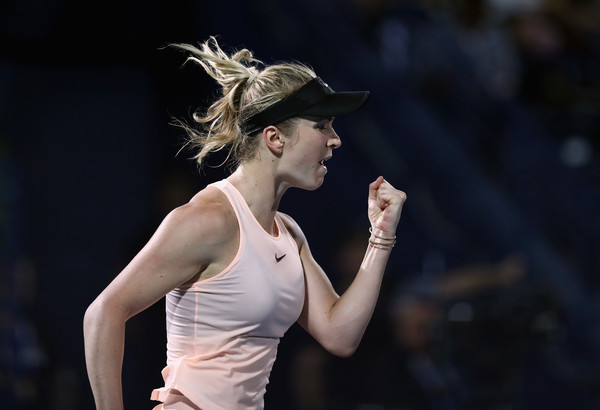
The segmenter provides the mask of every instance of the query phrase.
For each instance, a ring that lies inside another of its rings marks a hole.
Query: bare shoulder
[[[103,293],[103,299],[113,301],[122,307],[129,317],[146,308],[177,286],[191,282],[202,276],[221,269],[231,260],[237,245],[238,237],[235,233],[237,228],[235,215],[225,196],[214,188],[207,188],[196,195],[190,202],[171,211],[164,219],[148,242]]]
[[[289,215],[280,211],[279,214],[286,228],[294,238],[298,245],[300,250],[306,243],[306,239],[304,234],[298,223]]]
[[[213,187],[209,187],[204,189],[194,196],[188,203],[176,208],[169,213],[165,219],[166,224],[180,229],[193,240],[194,239],[202,240],[205,245],[218,244],[230,236],[231,232],[237,230],[237,220],[233,209],[226,196],[218,189]]]

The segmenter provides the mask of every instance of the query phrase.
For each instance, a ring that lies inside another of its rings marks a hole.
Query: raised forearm
[[[369,245],[355,279],[343,295],[337,301],[330,311],[330,323],[335,345],[339,347],[337,353],[343,356],[348,356],[356,350],[370,321],[378,300],[385,268],[392,248],[380,249]]]
[[[395,189],[380,176],[376,181],[370,184],[369,203],[369,218],[371,222],[371,234],[368,247],[358,272],[350,287],[335,303],[330,312],[329,322],[335,336],[334,346],[342,346],[343,355],[352,354],[358,346],[371,318],[377,302],[385,269],[392,249],[396,242],[395,232],[406,196],[403,192]]]
[[[122,385],[121,376],[123,359],[125,326],[125,320],[106,307],[99,304],[93,304],[87,310],[84,319],[84,339],[87,370],[90,383],[94,396],[97,410],[116,410],[123,409]]]
[[[332,353],[341,356],[348,356],[354,353],[360,342],[374,311],[380,291],[383,277],[389,257],[396,240],[395,232],[406,196],[404,192],[395,189],[380,176],[378,179],[369,185],[369,219],[371,223],[371,235],[368,246],[358,272],[351,285],[341,297],[336,294],[325,274],[314,261],[307,247],[302,248],[307,287],[305,307],[299,321],[323,347]]]

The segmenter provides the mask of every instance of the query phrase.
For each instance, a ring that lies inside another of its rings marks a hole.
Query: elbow
[[[123,316],[123,314],[110,303],[106,301],[100,296],[89,305],[84,314],[83,321],[84,340],[88,336],[94,333],[103,326],[109,323],[113,323],[115,320],[125,322],[126,320]]]
[[[99,303],[97,299],[90,305],[89,305],[84,314],[83,320],[83,324],[84,338],[91,333],[94,329],[98,327],[103,315],[102,310],[101,303]]]
[[[352,347],[348,347],[350,348],[339,348],[336,350],[331,351],[331,353],[338,357],[343,358],[349,358],[356,352],[356,348]]]
[[[349,358],[356,352],[362,339],[362,331],[359,335],[355,332],[348,332],[347,329],[341,328],[328,328],[318,332],[311,332],[312,335],[327,352],[341,358]]]
[[[323,347],[330,353],[338,357],[343,358],[348,358],[352,356],[356,351],[358,347],[358,343],[352,343],[340,341],[335,342],[327,344],[323,344]]]

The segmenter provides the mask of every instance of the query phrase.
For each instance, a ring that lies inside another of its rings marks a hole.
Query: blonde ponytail
[[[191,126],[181,121],[176,120],[175,124],[181,127],[187,132],[189,139],[186,145],[198,150],[194,157],[200,166],[208,154],[228,148],[227,158],[239,163],[254,156],[259,139],[244,134],[239,127],[244,119],[283,99],[316,76],[312,69],[299,63],[286,63],[268,66],[261,71],[257,66],[264,64],[259,60],[255,59],[251,51],[244,49],[235,52],[231,55],[226,54],[219,45],[215,37],[211,37],[198,47],[188,44],[174,44],[170,45],[188,53],[187,62],[192,62],[201,66],[221,87],[221,95],[205,112],[197,111],[193,114],[193,119],[197,126]],[[279,124],[283,131],[290,126],[291,119]]]

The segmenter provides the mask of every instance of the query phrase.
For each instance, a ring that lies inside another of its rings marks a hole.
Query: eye
[[[333,118],[324,118],[315,123],[315,128],[320,130],[324,130],[331,126],[333,121]]]

